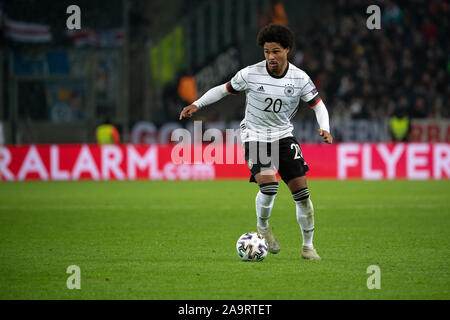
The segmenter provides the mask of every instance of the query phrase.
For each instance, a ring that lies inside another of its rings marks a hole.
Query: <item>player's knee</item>
[[[308,188],[304,188],[302,189],[292,193],[297,206],[297,218],[304,217],[312,217],[314,214],[314,208],[311,200],[310,197]]]
[[[278,190],[279,187],[278,182],[271,182],[269,183],[265,183],[260,185],[260,192],[266,195],[270,195],[274,196],[277,194]]]
[[[294,201],[306,212],[313,212],[314,208],[311,200],[310,197],[309,189],[307,187],[296,191],[292,193]]]
[[[306,187],[293,192],[292,191],[292,195],[295,202],[308,202],[307,199],[309,199],[310,196],[309,189]]]

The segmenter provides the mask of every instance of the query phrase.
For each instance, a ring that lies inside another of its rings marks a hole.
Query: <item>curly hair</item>
[[[292,32],[289,28],[279,24],[272,23],[265,26],[260,30],[257,36],[257,44],[262,47],[267,42],[275,42],[280,44],[283,48],[287,48],[292,49],[293,47],[293,41],[294,37]]]

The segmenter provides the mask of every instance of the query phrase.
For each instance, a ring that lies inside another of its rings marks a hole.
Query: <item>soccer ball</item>
[[[236,244],[237,252],[242,261],[261,261],[267,256],[268,250],[268,246],[266,241],[263,236],[259,233],[255,232],[251,232],[241,235]]]

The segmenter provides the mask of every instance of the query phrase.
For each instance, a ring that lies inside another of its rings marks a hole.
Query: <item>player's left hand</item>
[[[319,129],[318,132],[320,136],[322,136],[325,143],[330,144],[333,142],[333,138],[329,132],[325,130]]]

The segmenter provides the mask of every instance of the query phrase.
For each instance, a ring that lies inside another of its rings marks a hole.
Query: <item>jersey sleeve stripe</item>
[[[240,92],[236,90],[232,87],[232,86],[230,82],[227,82],[226,87],[227,91],[231,93],[232,94],[237,94]]]
[[[321,98],[318,94],[312,99],[313,100],[308,101],[309,106],[312,107],[316,106],[322,99]]]

